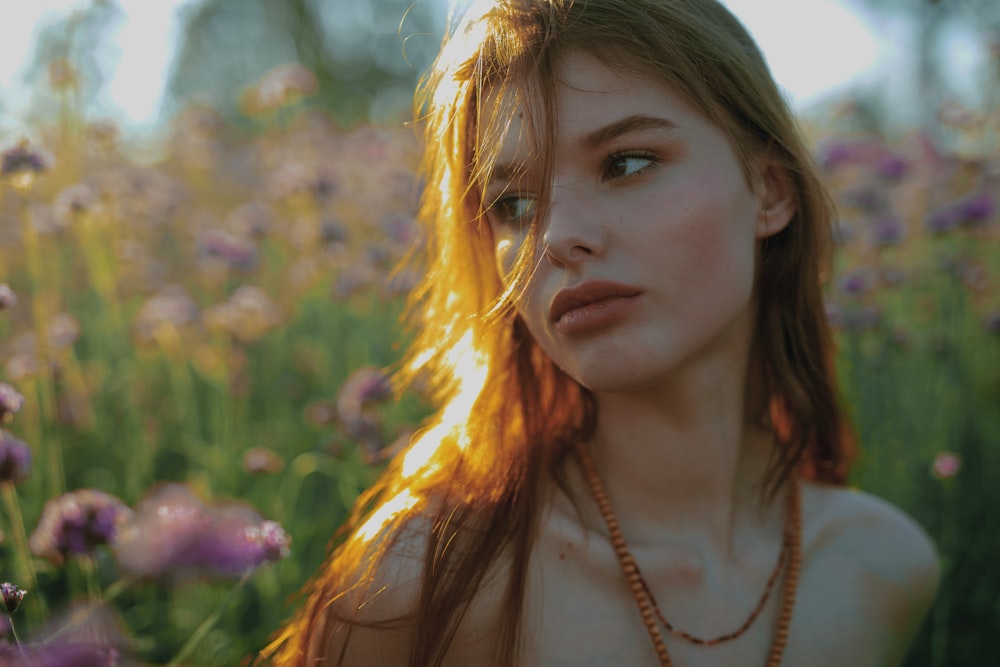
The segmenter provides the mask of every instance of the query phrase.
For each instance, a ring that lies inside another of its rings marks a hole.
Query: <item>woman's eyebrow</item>
[[[678,127],[675,123],[665,118],[638,114],[633,114],[601,127],[587,134],[582,138],[581,143],[585,148],[591,149],[596,148],[620,136],[634,132],[653,129],[673,130]]]

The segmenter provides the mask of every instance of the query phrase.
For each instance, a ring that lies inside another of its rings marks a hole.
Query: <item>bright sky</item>
[[[885,61],[890,43],[879,41],[872,27],[848,8],[844,0],[723,0],[751,31],[765,53],[776,79],[799,108],[873,69],[878,61]],[[177,33],[176,9],[195,0],[114,0],[125,16],[115,27],[113,45],[102,57],[110,82],[107,99],[103,99],[100,114],[139,128],[150,128],[158,122],[157,113]],[[93,0],[9,0],[0,11],[0,102],[0,134],[14,130],[26,115],[26,88],[34,83],[22,81],[22,70],[33,51],[37,29],[87,4]]]

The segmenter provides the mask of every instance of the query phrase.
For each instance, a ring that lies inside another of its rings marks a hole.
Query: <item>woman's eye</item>
[[[652,156],[631,154],[613,155],[606,161],[603,176],[605,180],[610,180],[622,178],[638,174],[653,165],[656,162]]]
[[[487,214],[495,224],[520,226],[530,223],[534,215],[535,207],[535,200],[531,197],[517,194],[501,195],[488,207]]]

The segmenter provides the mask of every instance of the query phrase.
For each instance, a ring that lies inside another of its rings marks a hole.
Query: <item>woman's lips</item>
[[[590,281],[557,293],[550,306],[550,318],[556,331],[565,335],[578,335],[588,333],[611,326],[625,317],[638,303],[641,290],[627,285],[604,281]]]

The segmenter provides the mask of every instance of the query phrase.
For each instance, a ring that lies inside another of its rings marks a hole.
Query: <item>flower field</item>
[[[421,185],[415,173],[420,148],[413,128],[364,126],[343,131],[318,110],[282,108],[259,132],[238,132],[207,109],[192,109],[177,117],[165,157],[151,166],[127,158],[110,125],[65,123],[26,143],[8,137],[0,168],[0,577],[6,613],[0,617],[0,665],[87,665],[245,665],[295,605],[294,594],[319,563],[348,506],[431,409],[415,390],[396,397],[387,377],[407,340],[399,318],[416,269],[394,269],[419,240],[412,221]],[[944,567],[941,593],[908,665],[980,665],[1000,650],[1000,529],[994,515],[1000,494],[1000,161],[994,149],[999,119],[968,115],[944,118],[945,151],[916,132],[889,139],[836,127],[816,131],[816,155],[835,193],[841,220],[836,268],[828,280],[830,317],[838,332],[840,373],[862,444],[852,483],[903,506],[938,543]]]

